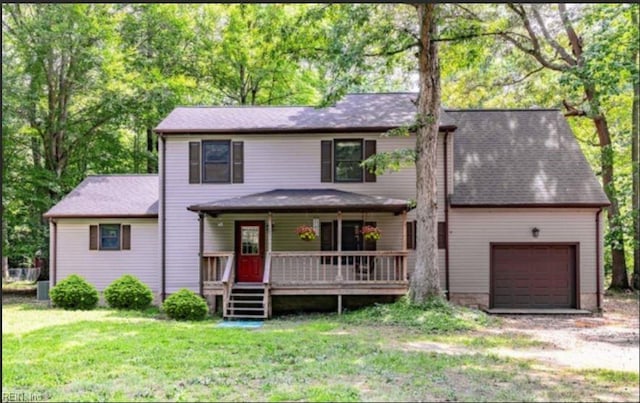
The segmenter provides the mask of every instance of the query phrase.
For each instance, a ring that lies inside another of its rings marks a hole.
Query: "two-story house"
[[[220,306],[225,316],[270,316],[273,307],[330,300],[338,310],[360,298],[405,295],[413,268],[416,244],[415,215],[411,202],[416,196],[416,175],[413,166],[376,176],[361,167],[362,160],[375,153],[415,147],[415,137],[383,136],[387,130],[411,123],[415,116],[415,93],[351,94],[334,106],[321,109],[308,107],[177,107],[154,129],[159,137],[159,175],[91,175],[46,214],[51,223],[51,277],[53,283],[75,272],[102,289],[124,273],[134,274],[151,287],[160,300],[184,286],[205,296],[213,309]],[[513,110],[445,110],[441,112],[438,145],[438,254],[442,288],[453,302],[495,309],[554,308],[599,310],[602,291],[602,208],[609,203],[560,111],[543,109]],[[365,239],[364,226],[376,227],[382,236],[376,240]],[[311,227],[316,239],[301,239],[301,226]]]

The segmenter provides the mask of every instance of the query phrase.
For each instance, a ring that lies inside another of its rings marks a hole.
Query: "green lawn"
[[[143,313],[124,313],[107,309],[85,312],[62,311],[22,300],[5,301],[2,308],[2,377],[3,393],[37,394],[52,401],[191,401],[195,400],[216,401],[394,401],[398,400],[535,401],[562,401],[607,400],[628,382],[638,382],[637,374],[618,375],[596,371],[580,372],[543,368],[535,362],[503,358],[482,351],[486,346],[507,345],[524,349],[534,342],[520,337],[494,336],[486,341],[475,341],[468,331],[481,326],[497,325],[481,314],[461,309],[436,309],[432,312],[407,314],[394,307],[379,307],[341,316],[333,315],[298,316],[269,321],[260,330],[216,328],[217,319],[185,323],[165,319],[153,309]],[[444,351],[417,351],[408,347],[417,342],[430,342],[440,345],[445,342],[457,351],[455,355]],[[451,331],[447,328],[468,329]]]

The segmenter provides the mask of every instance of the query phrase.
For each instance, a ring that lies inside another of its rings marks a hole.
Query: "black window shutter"
[[[376,249],[376,241],[370,240],[366,240],[365,238],[364,243],[364,250],[369,251],[375,251]],[[376,222],[365,222],[364,225],[366,226],[370,226],[377,227]]]
[[[122,249],[125,250],[130,250],[131,248],[131,226],[129,225],[122,225]]]
[[[446,249],[446,244],[447,234],[446,227],[447,227],[445,222],[438,222],[437,230],[438,248],[441,249]]]
[[[376,154],[376,140],[365,140],[365,147],[364,158],[366,159],[375,154]],[[376,175],[370,172],[368,168],[365,168],[365,182],[376,182]]]
[[[322,222],[320,225],[320,243],[321,251],[331,251],[335,250],[334,226],[333,222]],[[322,263],[327,264],[331,264],[332,260],[329,256],[322,258]]]
[[[321,143],[321,182],[332,182],[332,151],[333,145],[331,140],[322,140]]]
[[[200,142],[189,142],[189,184],[195,184],[200,183]]]
[[[244,183],[244,155],[243,144],[242,140],[237,142],[232,142],[233,154],[233,183]]]
[[[334,244],[333,237],[333,222],[322,222],[320,229],[320,245],[322,251],[330,251],[334,250],[333,248]]]
[[[89,243],[89,249],[92,250],[97,250],[98,248],[98,226],[96,225],[90,225],[90,229],[89,238],[90,236]]]
[[[406,248],[409,249],[416,249],[416,240],[415,221],[408,221],[406,224],[406,230],[407,234],[406,241]]]

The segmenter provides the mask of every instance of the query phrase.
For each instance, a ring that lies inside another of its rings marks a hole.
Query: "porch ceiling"
[[[410,210],[407,200],[396,199],[380,196],[366,195],[332,189],[278,189],[265,192],[189,206],[188,209],[195,212],[202,212],[214,215],[226,213],[252,213],[275,212],[386,212],[400,213]]]

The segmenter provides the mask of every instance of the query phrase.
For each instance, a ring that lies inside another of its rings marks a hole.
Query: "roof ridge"
[[[514,111],[538,112],[543,111],[560,111],[560,108],[471,108],[467,109],[463,108],[444,108],[444,112],[479,112]]]
[[[362,95],[416,95],[420,94],[416,91],[392,91],[390,92],[368,92],[350,93],[344,94],[347,95],[351,95],[355,96]]]
[[[206,109],[244,109],[255,108],[266,109],[289,108],[317,108],[317,105],[179,105],[174,108],[176,109],[178,108],[195,109],[201,108]]]
[[[156,173],[116,173],[112,174],[90,174],[86,176],[86,178],[93,177],[114,177],[119,176],[123,177],[132,176],[144,176],[146,177],[157,176],[160,174]]]

